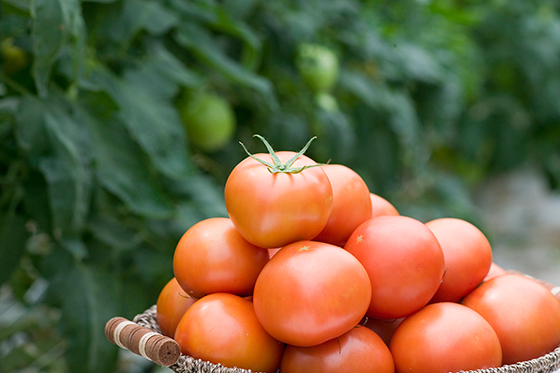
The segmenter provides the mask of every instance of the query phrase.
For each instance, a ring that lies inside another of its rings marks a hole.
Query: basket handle
[[[180,347],[176,341],[159,333],[157,333],[148,328],[139,325],[122,317],[114,317],[107,322],[105,328],[105,334],[108,340],[122,348],[127,349],[150,360],[159,365],[164,366],[170,366],[176,363],[181,354]]]

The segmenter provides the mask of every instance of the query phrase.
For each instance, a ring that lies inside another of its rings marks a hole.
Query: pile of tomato
[[[332,164],[320,165],[303,154],[311,142],[300,152],[277,152],[258,134],[270,153],[250,155],[232,170],[225,185],[224,195],[229,218],[210,218],[199,222],[186,231],[178,243],[173,258],[174,277],[162,290],[157,302],[157,319],[162,333],[176,339],[183,354],[228,367],[237,367],[259,372],[375,372],[379,373],[408,372],[446,373],[496,367],[536,358],[552,351],[560,345],[560,301],[542,284],[526,276],[507,272],[494,264],[491,245],[481,230],[465,220],[454,218],[443,218],[424,223],[400,214],[390,202],[372,193],[357,172],[343,165]]]

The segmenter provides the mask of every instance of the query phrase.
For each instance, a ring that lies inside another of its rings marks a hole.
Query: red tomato
[[[340,336],[359,323],[370,304],[371,290],[367,273],[357,259],[340,247],[316,241],[300,241],[284,247],[274,255],[263,269],[256,282],[253,299],[256,315],[267,332],[282,342],[298,346],[312,346]]]
[[[386,345],[389,345],[392,336],[397,328],[404,319],[404,318],[395,319],[389,320],[383,320],[367,317],[365,323],[360,324],[364,326],[373,331],[378,335],[379,335]]]
[[[244,238],[255,245],[265,248],[277,248],[299,240],[313,239],[325,226],[332,211],[333,195],[329,180],[322,167],[311,167],[297,173],[279,172],[272,174],[268,167],[249,157],[238,164],[229,175],[225,187],[225,204],[230,217],[235,226]],[[294,168],[317,164],[311,159],[301,154],[293,164]],[[293,152],[277,152],[276,155],[282,162],[286,162],[297,154]],[[257,154],[254,156],[271,163],[273,158],[268,154]]]
[[[353,233],[344,248],[353,255],[362,263],[368,273],[371,281],[372,291],[371,303],[366,316],[381,319],[397,319],[411,314],[427,304],[437,290],[444,273],[444,258],[442,250],[434,234],[421,222],[413,218],[402,216],[380,216],[362,223]]]
[[[533,280],[519,274],[505,274],[491,279],[483,283],[463,299],[462,303],[476,311],[490,323],[496,332],[500,340],[503,353],[503,364],[510,364],[536,358],[552,351],[560,345],[560,303],[549,290]]]
[[[386,215],[400,215],[396,208],[387,200],[380,196],[376,194],[370,192],[370,197],[372,205],[372,218],[377,216]]]
[[[502,353],[498,336],[489,323],[477,313],[461,304],[449,302],[442,302],[429,305],[404,319],[394,333],[390,343],[390,350],[393,356],[397,372],[420,373],[443,373],[465,371],[498,367],[502,365]]]
[[[257,372],[276,372],[279,365],[284,346],[268,334],[258,322],[251,302],[236,295],[225,293],[213,293],[202,298],[189,308],[179,323],[174,338],[180,346],[182,353],[200,359],[223,365],[231,368],[236,367]]]
[[[173,338],[177,326],[181,318],[186,311],[196,300],[190,297],[189,297],[181,287],[175,278],[172,278],[164,287],[159,294],[156,305],[156,316],[158,324],[163,334],[169,337]]]
[[[181,238],[175,250],[173,260],[173,268],[176,279],[184,290],[192,297],[199,298],[207,294],[219,292],[226,292],[244,296],[252,294],[253,288],[257,277],[261,270],[269,259],[268,251],[247,242],[237,231],[229,218],[210,218],[201,221],[190,228]]]
[[[377,334],[365,327],[357,326],[336,339],[332,339],[319,345],[307,347],[286,346],[280,365],[281,373],[312,373],[316,372],[327,373],[331,372],[342,373],[364,373],[368,372],[387,373],[394,373],[393,359],[388,348]]]
[[[482,282],[488,273],[492,263],[492,248],[486,236],[474,225],[464,220],[455,218],[440,218],[425,224],[434,233],[440,244],[444,254],[446,270],[442,283],[433,298],[432,302],[448,301],[453,302],[458,302]]]
[[[494,262],[492,262],[490,269],[488,273],[484,279],[484,281],[486,281],[492,278],[500,275],[507,274],[507,271],[498,265]]]
[[[343,246],[353,231],[362,223],[372,217],[372,207],[369,189],[361,176],[351,169],[342,165],[330,164],[323,167],[323,168],[329,179],[332,187],[333,197],[333,205],[332,212],[325,227],[315,238],[315,240],[341,246]]]

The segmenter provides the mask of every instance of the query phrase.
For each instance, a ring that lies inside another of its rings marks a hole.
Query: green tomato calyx
[[[312,137],[302,149],[285,163],[282,163],[276,154],[272,147],[265,138],[257,134],[253,136],[258,138],[263,142],[271,156],[274,163],[271,163],[256,157],[248,151],[244,144],[241,141],[240,143],[243,148],[248,155],[250,157],[255,160],[264,165],[268,168],[269,172],[273,174],[278,173],[286,173],[295,174],[299,173],[308,168],[320,166],[325,164],[319,164],[307,165],[300,167],[293,167],[293,163],[302,155],[306,152],[310,145],[312,141],[316,139],[316,136]]]

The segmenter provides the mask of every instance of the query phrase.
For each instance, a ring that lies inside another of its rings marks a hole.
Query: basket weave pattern
[[[538,358],[496,368],[491,368],[465,372],[468,373],[551,373],[560,370],[560,346],[552,352]],[[181,355],[177,363],[169,367],[169,368],[178,373],[248,373],[252,371],[236,368],[228,368],[219,364],[215,364],[185,355]],[[143,313],[136,316],[133,321],[139,325],[146,327],[156,332],[161,333],[156,316],[156,306],[154,305],[148,309]]]

